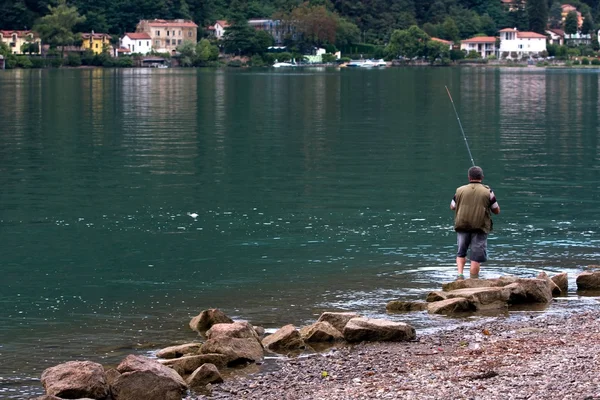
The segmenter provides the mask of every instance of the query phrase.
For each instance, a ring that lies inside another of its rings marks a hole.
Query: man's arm
[[[494,194],[493,190],[490,189],[490,201],[491,205],[490,208],[493,214],[498,214],[500,213],[500,207],[498,203]]]
[[[450,204],[450,208],[451,210],[455,210],[456,208],[456,196],[454,196]]]

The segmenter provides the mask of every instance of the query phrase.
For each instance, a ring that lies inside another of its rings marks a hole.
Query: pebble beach
[[[394,399],[600,399],[600,302],[597,307],[588,307],[584,310],[558,314],[530,312],[524,313],[517,318],[492,318],[461,324],[452,329],[418,335],[416,341],[399,343],[364,343],[336,348],[306,357],[276,359],[267,372],[263,367],[250,374],[233,374],[225,379],[225,383],[211,386],[208,394],[191,396],[187,400],[212,399],[301,400]]]

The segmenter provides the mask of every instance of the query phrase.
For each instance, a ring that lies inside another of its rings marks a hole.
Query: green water
[[[111,365],[130,352],[146,353],[166,344],[195,338],[187,326],[190,317],[209,307],[219,307],[230,315],[271,329],[289,323],[304,325],[326,310],[353,310],[369,316],[408,321],[423,330],[455,322],[421,314],[385,316],[385,303],[391,299],[418,299],[454,276],[455,239],[449,203],[456,187],[464,183],[470,159],[444,87],[451,90],[476,163],[482,166],[502,208],[490,240],[490,262],[483,267],[483,277],[509,273],[531,277],[541,270],[570,272],[572,289],[576,272],[598,260],[599,139],[598,128],[600,69],[583,70],[410,68],[378,70],[91,70],[0,71],[0,269],[0,398],[39,392],[38,376],[45,367],[69,360],[86,358]]]

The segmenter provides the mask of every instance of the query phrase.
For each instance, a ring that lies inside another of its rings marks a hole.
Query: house
[[[572,5],[568,4],[565,4],[561,5],[561,11],[562,21],[564,24],[567,15],[571,12],[576,12],[578,21],[578,27],[581,27],[583,23],[583,18],[581,12],[578,11],[577,8]]]
[[[248,24],[258,31],[265,31],[269,33],[274,39],[276,44],[281,44],[285,38],[285,34],[293,34],[293,30],[292,26],[286,26],[281,20],[263,19],[249,19]]]
[[[546,32],[548,39],[548,44],[557,45],[564,45],[564,41],[565,33],[562,29],[547,29]]]
[[[492,55],[497,56],[497,46],[496,48],[497,37],[483,36],[481,37],[475,37],[461,41],[460,49],[468,52],[475,51],[479,53],[482,58],[486,58]]]
[[[198,25],[189,20],[180,19],[172,20],[155,19],[153,20],[141,20],[136,27],[136,33],[147,33],[151,38],[151,49],[157,52],[174,52],[179,45],[186,41],[197,42],[197,31]]]
[[[516,0],[501,0],[500,2],[504,8],[511,12],[516,11],[520,10],[518,9],[523,9],[525,5],[525,2],[519,2]]]
[[[120,40],[120,49],[128,49],[130,53],[136,53],[144,55],[149,54],[152,50],[152,39],[148,33],[142,32],[138,32],[134,33],[126,33]]]
[[[576,32],[578,33],[570,34],[565,34],[564,37],[564,43],[569,46],[588,45],[592,44],[591,43],[591,34],[584,34],[580,32]]]
[[[453,44],[453,42],[442,39],[435,37],[431,37],[431,40],[442,43],[448,46],[450,50],[452,50]]]
[[[538,55],[546,50],[546,46],[547,36],[534,32],[521,32],[514,28],[506,28],[499,31],[500,37],[500,43],[499,52],[502,58],[514,58],[515,54],[520,57]]]
[[[82,48],[85,50],[91,50],[95,54],[101,54],[107,48],[110,46],[110,35],[103,33],[94,33],[93,31],[90,33],[81,33],[82,41]]]
[[[0,30],[0,41],[8,45],[13,54],[23,54],[23,45],[31,43],[36,44],[37,51],[31,51],[39,53],[41,49],[41,40],[37,34],[29,30]]]
[[[208,28],[210,29],[214,32],[214,36],[218,39],[222,39],[224,35],[226,28],[230,26],[230,24],[225,20],[217,20],[215,24]]]

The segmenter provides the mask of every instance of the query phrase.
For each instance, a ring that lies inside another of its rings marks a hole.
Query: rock
[[[330,342],[342,340],[344,339],[342,333],[332,326],[329,322],[321,321],[322,322],[317,322],[312,325],[304,327],[299,331],[301,338],[306,342]]]
[[[577,290],[600,290],[600,271],[585,271],[580,274],[576,277]]]
[[[428,310],[428,304],[425,302],[409,301],[405,301],[395,300],[387,303],[386,308],[387,311],[399,311],[403,312],[418,311]]]
[[[353,318],[360,317],[360,315],[356,313],[352,312],[323,312],[317,321],[318,322],[327,322],[340,332],[343,332],[343,330],[348,321]]]
[[[209,384],[218,383],[222,383],[223,379],[220,374],[219,371],[215,365],[208,363],[196,369],[190,376],[187,380],[189,387],[193,389],[202,388]]]
[[[292,323],[281,328],[274,333],[265,337],[262,341],[263,346],[268,349],[276,352],[296,350],[304,348],[304,343],[300,335]]]
[[[161,361],[162,364],[171,368],[177,372],[180,376],[188,375],[203,365],[209,363],[214,365],[221,369],[227,365],[228,359],[226,355],[222,354],[201,354],[199,355],[194,355]]]
[[[405,323],[389,321],[387,320],[358,317],[350,320],[346,325],[343,332],[344,338],[349,342],[372,341],[407,341],[416,339],[416,333],[413,327]]]
[[[551,279],[560,290],[562,295],[567,295],[568,293],[568,277],[567,273],[559,273],[561,274],[554,275]]]
[[[40,396],[33,399],[31,400],[64,400],[60,398],[52,395],[42,395],[44,396]]]
[[[537,276],[536,279],[546,280],[551,290],[552,296],[560,296],[562,292],[561,290],[549,276],[544,272],[540,272]]]
[[[106,371],[106,377],[107,383],[109,386],[109,387],[113,385],[115,381],[121,374],[114,368],[111,368]]]
[[[181,357],[185,355],[194,354],[198,353],[202,344],[200,343],[189,343],[185,344],[172,346],[159,350],[156,355],[160,358],[169,359]]]
[[[41,376],[41,382],[48,395],[71,399],[82,398],[105,399],[109,394],[109,389],[104,368],[100,364],[88,361],[71,361],[48,368],[44,370]]]
[[[214,324],[223,323],[233,323],[233,320],[226,315],[219,309],[210,309],[202,311],[198,316],[192,318],[189,324],[190,328],[195,331],[202,333],[210,329]]]
[[[222,337],[229,338],[248,338],[260,341],[259,337],[252,325],[247,322],[235,322],[231,323],[219,323],[212,326],[206,333],[206,337],[209,339],[214,339]]]
[[[116,379],[112,387],[112,393],[114,400],[180,400],[187,391],[187,385],[180,375],[173,370],[156,361],[147,358],[142,356],[128,355],[117,367],[117,371],[121,373]]]
[[[260,326],[255,326],[253,327],[255,331],[259,337],[260,338],[264,336],[265,334],[265,328]]]
[[[486,287],[499,287],[506,286],[510,284],[515,282],[518,278],[511,276],[503,276],[498,278],[492,279],[467,279],[459,280],[442,284],[442,291],[449,291],[463,289],[468,289]]]
[[[509,301],[510,304],[534,303],[548,303],[552,301],[552,293],[551,284],[553,284],[552,280],[536,279],[518,279],[516,282],[504,287],[511,290]]]
[[[441,291],[435,291],[428,293],[428,294],[426,298],[426,302],[435,302],[444,300],[448,299],[448,297],[447,292]]]
[[[207,340],[203,345],[201,349],[201,354],[222,354],[226,356],[226,361],[228,366],[232,366],[250,362],[258,362],[262,360],[264,354],[262,344],[257,340],[250,338],[238,338],[219,337]]]
[[[510,290],[503,287],[482,287],[478,288],[469,288],[453,290],[445,293],[448,299],[461,298],[467,299],[478,311],[487,310],[500,309],[506,307],[511,294]]]
[[[477,309],[475,305],[468,300],[464,298],[452,298],[450,299],[429,303],[428,304],[428,312],[432,314],[441,314],[446,315],[464,312],[472,312]]]

